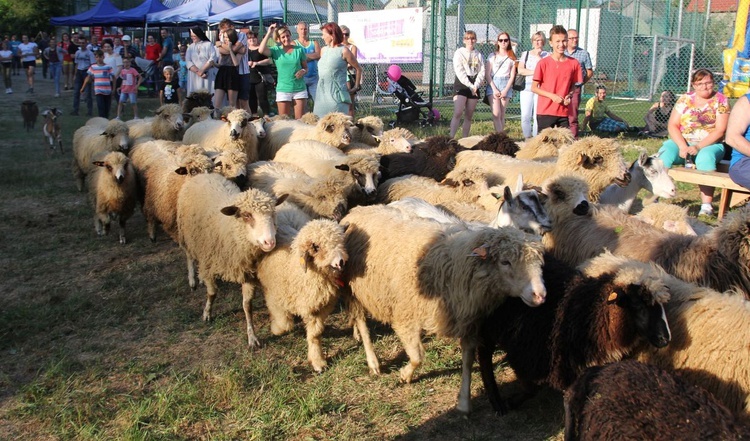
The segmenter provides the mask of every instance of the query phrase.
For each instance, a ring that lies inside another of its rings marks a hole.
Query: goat
[[[56,142],[60,149],[60,154],[64,153],[62,142],[62,136],[61,127],[57,117],[62,116],[62,111],[56,107],[48,108],[42,112],[42,116],[46,119],[43,128],[44,137],[49,141],[50,149],[54,152]]]
[[[26,100],[22,102],[21,107],[21,113],[23,118],[24,126],[27,132],[31,131],[34,127],[39,113],[38,107],[35,101]]]

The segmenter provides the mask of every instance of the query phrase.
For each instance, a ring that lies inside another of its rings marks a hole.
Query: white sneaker
[[[57,92],[54,96],[55,98],[59,98],[60,96],[59,92],[58,94]]]
[[[713,215],[713,209],[710,205],[706,206],[707,205],[702,205],[698,215],[711,216]]]
[[[11,88],[6,88],[6,94],[12,94],[13,92]]]

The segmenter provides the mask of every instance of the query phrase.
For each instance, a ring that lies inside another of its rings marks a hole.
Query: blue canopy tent
[[[311,21],[320,22],[320,17],[327,17],[327,9],[315,6],[310,0],[253,0],[230,10],[210,17],[209,24],[216,24],[226,17],[234,22],[244,24],[258,22],[262,19],[264,21],[272,21],[285,20],[285,5],[287,9],[286,12],[298,15],[309,15]]]
[[[108,0],[100,0],[94,7],[86,11],[76,15],[60,17],[54,17],[50,19],[50,23],[55,26],[82,26],[105,25],[111,25],[116,24],[115,18],[121,11],[117,8]]]
[[[170,9],[165,6],[158,0],[145,0],[143,3],[136,7],[122,11],[116,16],[117,24],[124,26],[145,26],[147,14],[160,12]]]
[[[194,0],[173,8],[164,11],[147,14],[146,21],[148,24],[167,25],[176,25],[205,24],[209,22],[211,16],[224,12],[236,7],[236,4],[228,0]]]

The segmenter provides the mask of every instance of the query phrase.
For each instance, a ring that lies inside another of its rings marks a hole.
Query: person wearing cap
[[[136,47],[132,45],[131,41],[131,37],[128,35],[124,35],[122,38],[123,48],[122,46],[120,55],[124,59],[126,55],[129,55],[134,61],[136,57],[140,57],[140,54]]]
[[[181,101],[181,94],[179,84],[179,80],[172,65],[163,67],[164,82],[161,86],[159,95],[160,101],[160,105],[169,104],[179,104]]]

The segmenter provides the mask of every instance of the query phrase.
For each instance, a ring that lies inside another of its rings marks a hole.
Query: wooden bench
[[[668,169],[669,176],[676,181],[721,188],[721,196],[719,204],[718,218],[721,220],[729,208],[739,205],[750,197],[750,190],[735,183],[729,178],[728,171],[729,161],[721,161],[714,172],[699,171],[695,169],[688,169],[681,167]]]

